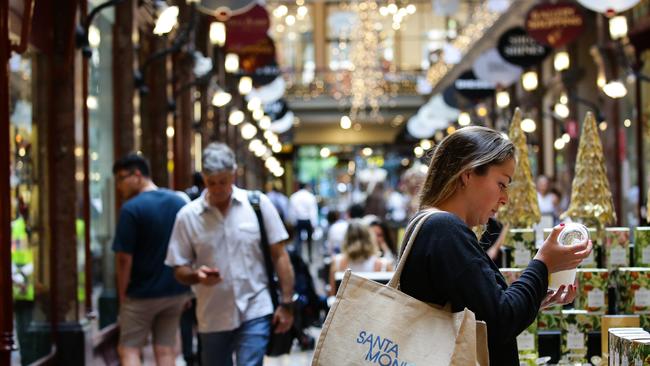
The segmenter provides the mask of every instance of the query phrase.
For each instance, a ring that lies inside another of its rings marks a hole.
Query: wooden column
[[[115,7],[115,22],[113,28],[113,52],[112,56],[113,74],[112,80],[113,84],[113,125],[114,147],[114,158],[117,159],[134,150],[134,128],[133,124],[134,108],[134,81],[133,77],[134,71],[134,49],[133,34],[137,31],[134,26],[135,1],[124,1]]]
[[[11,350],[14,346],[13,333],[13,302],[11,268],[11,223],[10,200],[9,167],[10,163],[9,130],[9,85],[8,62],[10,58],[8,20],[8,1],[0,1],[0,133],[0,202],[5,202],[0,207],[0,365],[10,365]]]

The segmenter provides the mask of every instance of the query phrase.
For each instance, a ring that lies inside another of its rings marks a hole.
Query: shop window
[[[39,96],[34,94],[38,91],[38,56],[35,52],[29,51],[21,55],[13,54],[9,62],[10,74],[10,100],[9,104],[10,124],[10,148],[11,246],[14,313],[14,338],[19,349],[12,354],[12,364],[29,364],[48,354],[51,347],[49,328],[50,300],[50,275],[49,248],[43,225],[45,218],[44,190],[45,176],[41,152],[44,141],[40,135],[40,127],[36,110],[41,105]]]

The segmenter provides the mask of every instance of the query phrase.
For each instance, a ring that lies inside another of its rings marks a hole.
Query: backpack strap
[[[261,192],[257,190],[252,191],[248,191],[248,199],[255,212],[259,227],[261,237],[260,244],[260,248],[263,254],[266,271],[268,279],[268,284],[272,302],[273,302],[274,309],[278,307],[279,303],[278,294],[278,285],[275,279],[275,273],[270,251],[270,247],[260,205]]]

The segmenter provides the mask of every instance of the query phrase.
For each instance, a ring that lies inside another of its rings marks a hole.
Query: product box
[[[594,228],[588,228],[589,234],[589,238],[592,242],[593,248],[591,252],[588,257],[583,260],[579,266],[579,268],[599,268],[599,265],[597,261],[597,254],[601,249],[600,240],[597,235],[597,230]],[[553,229],[548,228],[543,230],[544,240],[550,235]]]
[[[637,227],[634,232],[634,251],[635,267],[650,267],[650,227]]]
[[[555,306],[550,308],[540,311],[537,316],[537,327],[538,331],[561,330],[561,320],[562,316],[561,312],[562,306]]]
[[[650,334],[640,329],[626,328],[612,328],[609,333],[609,342],[608,355],[610,365],[650,365]]]
[[[606,355],[609,351],[608,350],[609,329],[618,330],[617,328],[626,327],[623,329],[635,329],[639,331],[640,322],[639,315],[602,315],[601,318],[601,347],[602,353]]]
[[[563,310],[561,321],[561,347],[562,355],[561,360],[569,362],[581,362],[586,361],[587,351],[587,337],[589,332],[599,330],[600,328],[600,315],[596,314],[590,314],[585,310]]]
[[[605,262],[608,269],[613,269],[623,267],[629,267],[630,263],[629,252],[630,245],[629,228],[623,227],[615,227],[611,228],[605,228],[604,241],[603,245],[605,254]]]
[[[623,267],[618,269],[618,291],[619,297],[618,312],[622,314],[650,314],[650,268],[636,267]],[[644,322],[642,318],[641,326]]]
[[[531,325],[520,334],[516,337],[519,354],[520,365],[532,366],[536,366],[536,361],[538,358],[537,325],[537,322],[533,322]]]
[[[512,256],[511,262],[507,264],[514,268],[526,268],[536,252],[535,241],[535,233],[533,229],[522,229],[515,228],[510,229],[505,239],[504,246],[511,248]]]
[[[519,279],[524,269],[520,268],[500,268],[499,270],[504,277],[508,285],[509,286],[514,282]]]
[[[575,309],[586,310],[591,313],[598,314],[605,314],[608,310],[608,293],[609,271],[606,269],[578,268],[576,275],[578,282],[578,292],[574,304]]]

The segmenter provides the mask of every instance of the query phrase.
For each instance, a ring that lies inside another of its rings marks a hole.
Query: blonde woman
[[[342,247],[342,253],[338,254],[334,257],[330,267],[329,284],[330,282],[330,296],[334,296],[336,292],[335,277],[336,272],[344,271],[348,268],[355,272],[384,272],[393,270],[393,266],[390,261],[380,257],[378,247],[373,234],[370,231],[369,227],[363,223],[361,219],[352,219],[349,224]]]

